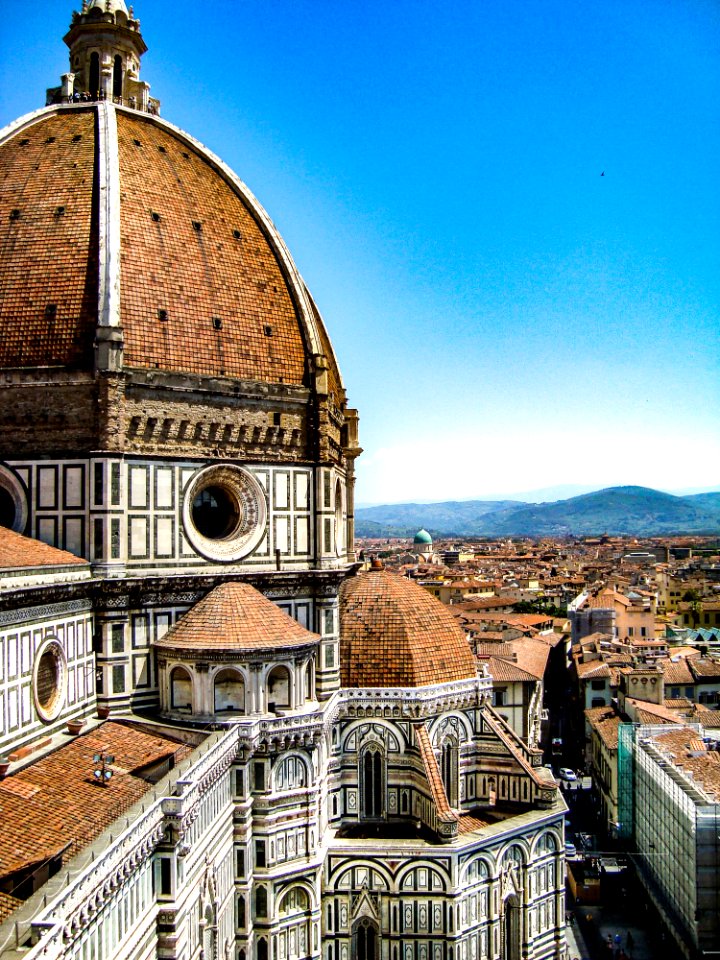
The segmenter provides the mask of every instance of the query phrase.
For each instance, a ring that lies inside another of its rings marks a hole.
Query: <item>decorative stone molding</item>
[[[266,533],[267,507],[264,491],[254,476],[238,466],[224,465],[214,465],[200,471],[193,479],[184,492],[183,505],[183,524],[186,536],[198,553],[209,559],[224,562],[234,562],[251,553]],[[227,512],[228,529],[217,536],[210,535],[207,529],[200,529],[194,506],[197,499],[204,494],[223,500],[218,510]]]

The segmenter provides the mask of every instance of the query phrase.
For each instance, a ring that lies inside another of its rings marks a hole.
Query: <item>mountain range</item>
[[[611,535],[650,536],[680,534],[720,534],[720,492],[676,496],[637,485],[610,488],[557,501],[544,503],[529,503],[513,500],[491,501],[453,501],[423,504],[409,503],[365,507],[356,509],[356,537],[409,537],[423,527],[435,537],[508,536],[582,536]]]

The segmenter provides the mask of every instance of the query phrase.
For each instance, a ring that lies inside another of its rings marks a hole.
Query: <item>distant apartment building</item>
[[[532,747],[537,747],[541,742],[543,720],[547,720],[547,714],[543,707],[544,693],[544,679],[552,649],[550,644],[541,639],[521,638],[510,642],[474,643],[474,648],[480,662],[485,664],[492,679],[493,695],[493,705],[519,737]]]
[[[708,628],[720,626],[720,599],[711,600],[706,599],[693,601],[681,601],[677,607],[683,625],[695,628],[701,627]]]
[[[700,725],[666,726],[628,724],[620,726],[618,751],[619,775],[619,815],[622,835],[632,839],[637,874],[681,955],[689,959],[717,957],[720,946],[720,754],[703,741]]]
[[[618,639],[636,641],[653,639],[655,634],[655,614],[653,601],[646,595],[632,591],[627,595],[614,588],[602,589],[597,595],[584,595],[567,611],[571,621],[573,642],[592,633],[607,633]]]

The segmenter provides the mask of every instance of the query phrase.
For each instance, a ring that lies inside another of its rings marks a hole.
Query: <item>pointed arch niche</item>
[[[368,917],[361,917],[353,924],[352,935],[351,956],[352,960],[379,960],[379,933],[377,924]]]
[[[374,741],[362,748],[359,758],[359,775],[361,802],[361,818],[366,819],[380,819],[384,817],[385,813],[385,753],[381,743]]]

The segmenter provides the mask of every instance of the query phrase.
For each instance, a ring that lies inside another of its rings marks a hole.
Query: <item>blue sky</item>
[[[593,487],[633,483],[664,489],[720,488],[720,9],[715,0],[451,0],[447,1],[239,0],[209,4],[139,0],[135,6],[149,50],[141,69],[168,120],[196,135],[234,168],[263,203],[284,237],[325,318],[339,358],[351,404],[360,410],[363,456],[358,463],[357,497],[362,502],[475,498],[570,484]],[[63,38],[72,5],[4,0],[0,44],[0,125],[43,104],[45,87],[56,84],[67,63]]]

